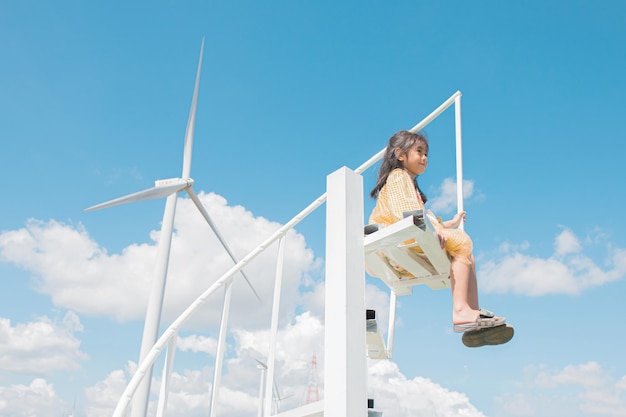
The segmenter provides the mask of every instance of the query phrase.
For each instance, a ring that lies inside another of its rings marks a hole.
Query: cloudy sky
[[[452,330],[450,292],[416,288],[413,294],[399,298],[394,359],[369,362],[368,394],[386,417],[424,416],[557,417],[626,415],[626,342],[620,328],[625,315],[626,230],[623,219],[624,109],[625,82],[626,6],[621,1],[524,2],[371,2],[293,1],[63,2],[0,2],[0,173],[5,185],[0,208],[0,416],[110,416],[136,366],[165,201],[153,200],[86,213],[85,207],[152,186],[155,180],[181,176],[182,148],[202,37],[205,41],[192,167],[194,188],[237,257],[242,258],[324,192],[327,175],[344,166],[354,169],[380,150],[395,131],[412,127],[458,90],[462,91],[466,228],[475,241],[481,305],[506,317],[516,328],[515,338],[507,345],[468,350]],[[324,207],[288,233],[275,380],[281,399],[274,404],[282,411],[303,404],[311,372],[310,361],[316,354],[320,395],[324,387]],[[256,360],[267,360],[277,246],[272,246],[245,269],[261,299],[260,303],[239,276],[236,280],[218,415],[228,417],[257,415],[260,374]],[[164,330],[192,301],[233,265],[187,195],[180,193],[162,321]],[[168,412],[173,416],[207,416],[222,298],[220,291],[180,330]],[[445,217],[454,213],[454,117],[451,109],[426,128],[431,143],[430,168],[419,180],[433,210]],[[367,303],[387,319],[388,291],[377,279],[367,277]],[[363,174],[366,191],[373,188],[377,165]],[[153,392],[160,386],[161,357],[155,369]],[[375,203],[365,197],[366,218]]]

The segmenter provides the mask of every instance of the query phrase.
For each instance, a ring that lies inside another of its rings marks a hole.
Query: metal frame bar
[[[271,326],[270,331],[270,339],[268,361],[268,367],[266,375],[266,380],[265,387],[266,387],[265,398],[264,416],[267,417],[271,416],[272,406],[272,399],[275,364],[275,349],[273,348],[276,344],[278,329],[278,321],[280,306],[282,283],[284,261],[285,239],[283,236],[279,241],[279,245],[277,258],[276,269]]]

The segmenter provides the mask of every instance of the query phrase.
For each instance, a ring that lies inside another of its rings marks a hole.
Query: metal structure
[[[200,70],[199,64],[190,117],[185,140],[185,157],[183,167],[183,178],[170,180],[169,183],[158,182],[154,188],[90,208],[95,209],[145,198],[168,196],[164,217],[161,246],[167,245],[160,253],[159,262],[158,291],[154,290],[150,303],[158,305],[147,314],[140,362],[123,393],[114,411],[113,417],[124,417],[130,403],[138,396],[133,405],[133,416],[137,415],[135,410],[136,404],[142,405],[143,417],[147,406],[147,393],[154,363],[166,348],[163,385],[157,409],[160,417],[165,414],[167,400],[168,380],[173,364],[176,337],[182,325],[193,316],[212,294],[223,287],[225,295],[211,399],[210,415],[215,416],[220,384],[221,364],[224,358],[223,346],[230,303],[230,285],[234,276],[260,254],[278,241],[278,253],[270,335],[270,349],[266,364],[261,363],[265,382],[261,384],[259,414],[265,417],[272,416],[272,389],[274,378],[275,346],[277,331],[286,233],[326,202],[326,237],[325,360],[324,399],[273,416],[280,417],[367,416],[366,310],[364,303],[365,279],[365,239],[363,233],[363,183],[361,174],[383,157],[384,148],[354,171],[344,167],[327,176],[327,192],[319,197],[239,261],[235,260],[191,188],[193,181],[189,178],[192,140]],[[156,336],[166,275],[169,246],[167,235],[171,235],[177,192],[186,190],[236,263],[185,309],[156,340]],[[455,105],[457,160],[457,202],[462,210],[462,182],[460,108],[461,93],[457,92],[410,130],[418,132],[451,106]],[[395,319],[396,292],[391,290],[388,340],[386,349],[387,357],[391,357]],[[148,319],[154,328],[148,329]],[[149,329],[150,337],[145,336]]]
[[[309,373],[309,380],[306,392],[305,400],[305,404],[319,401],[319,391],[317,369],[317,359],[315,354],[311,358]]]

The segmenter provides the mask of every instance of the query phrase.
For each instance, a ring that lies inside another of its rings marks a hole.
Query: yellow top
[[[370,224],[374,223],[384,226],[388,226],[398,221],[402,220],[403,212],[424,209],[424,205],[420,196],[415,187],[414,181],[411,177],[405,170],[398,168],[390,172],[385,184],[380,191],[378,195],[376,204],[370,216],[369,221]],[[439,234],[443,235],[446,239],[446,244],[445,249],[453,258],[461,260],[467,263],[471,263],[472,253],[472,242],[469,236],[461,229],[446,229],[441,223],[433,224]],[[416,251],[421,252],[421,248],[415,247]]]
[[[424,209],[424,205],[416,189],[413,181],[408,173],[402,169],[398,168],[390,172],[385,184],[380,191],[377,198],[377,203],[370,216],[369,223],[375,223],[384,226],[388,226],[402,219],[403,212]]]

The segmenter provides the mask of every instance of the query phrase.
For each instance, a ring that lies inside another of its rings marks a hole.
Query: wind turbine
[[[192,188],[194,181],[190,176],[194,130],[199,86],[204,45],[204,37],[202,41],[191,107],[185,135],[183,160],[182,177],[155,181],[154,187],[134,193],[89,207],[84,211],[92,211],[137,201],[166,197],[166,201],[159,240],[154,280],[148,302],[141,346],[139,363],[141,363],[157,340],[164,295],[178,192],[185,190],[215,234],[232,260],[238,262],[196,194]],[[152,366],[144,378],[135,395],[132,408],[132,417],[146,417],[152,374]],[[244,273],[240,271],[259,301],[259,296]]]
[[[265,386],[266,380],[265,376],[268,369],[268,366],[263,362],[257,359],[254,360],[257,362],[257,369],[261,370],[261,376],[259,392],[259,402],[258,417],[263,417],[263,411],[265,410],[266,388]],[[273,412],[280,413],[280,401],[291,396],[281,397],[279,392],[278,387],[275,381],[273,381],[272,388],[272,397],[274,408]]]

